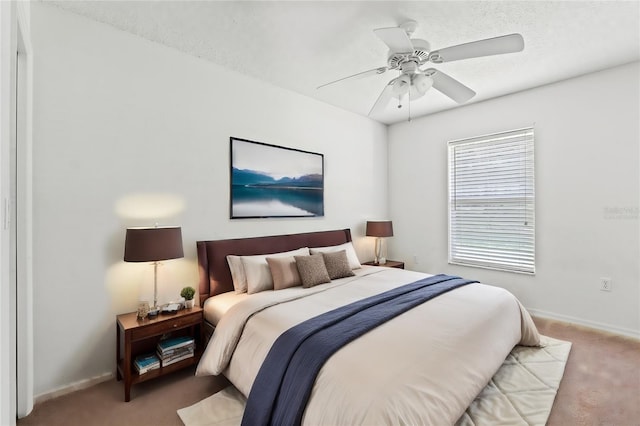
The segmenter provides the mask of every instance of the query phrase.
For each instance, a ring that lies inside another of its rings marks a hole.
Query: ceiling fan
[[[432,51],[428,42],[421,39],[412,39],[411,37],[418,25],[416,21],[409,21],[397,27],[375,29],[374,33],[389,47],[387,66],[380,67],[349,76],[321,85],[317,89],[353,78],[359,78],[382,74],[390,70],[399,70],[399,76],[389,81],[370,110],[368,115],[385,107],[392,98],[397,98],[399,102],[398,109],[402,106],[402,100],[408,95],[408,104],[410,109],[410,101],[420,98],[432,87],[450,98],[459,104],[466,102],[472,98],[476,93],[465,85],[441,71],[431,68],[421,69],[428,62],[437,64],[465,59],[522,51],[524,47],[523,37],[519,34],[511,34],[467,43]]]

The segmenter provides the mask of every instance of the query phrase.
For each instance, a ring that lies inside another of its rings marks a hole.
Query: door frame
[[[33,57],[27,12],[23,7],[17,7],[17,44],[16,49],[17,73],[15,82],[17,90],[16,103],[16,219],[16,297],[16,324],[17,340],[16,344],[17,364],[16,372],[17,418],[26,417],[32,410],[34,402],[34,368],[33,309],[32,250],[32,214],[32,143]]]
[[[0,384],[0,424],[15,425],[17,417],[25,417],[33,408],[33,374],[32,253],[32,101],[33,52],[30,39],[29,2],[8,1],[0,4],[0,103],[0,260],[0,374],[3,378]]]

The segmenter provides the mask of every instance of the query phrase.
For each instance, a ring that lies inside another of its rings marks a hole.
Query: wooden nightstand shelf
[[[130,401],[130,390],[132,385],[138,383],[159,377],[195,364],[199,361],[204,349],[202,336],[203,328],[203,310],[199,306],[189,309],[183,309],[174,314],[160,314],[152,319],[137,320],[137,312],[117,315],[117,345],[116,354],[117,368],[116,375],[118,381],[124,379],[125,402]],[[149,371],[141,375],[137,373],[133,365],[133,361],[137,355],[148,353],[155,353],[158,341],[164,336],[170,334],[174,336],[189,335],[193,337],[196,345],[194,357],[186,359],[164,367]]]
[[[404,269],[404,262],[397,261],[391,260],[387,260],[385,264],[377,264],[373,261],[362,263],[365,265],[372,266],[376,266],[393,268]]]

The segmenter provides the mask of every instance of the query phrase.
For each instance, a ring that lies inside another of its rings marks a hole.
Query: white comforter
[[[422,424],[439,425],[454,424],[493,375],[516,344],[539,345],[539,335],[530,317],[514,296],[504,289],[480,284],[471,284],[446,293],[395,318],[347,345],[331,357],[318,374],[303,420],[303,424]],[[426,274],[391,268],[364,268],[355,276],[309,289],[295,288],[255,294],[231,308],[220,321],[197,369],[196,375],[223,374],[246,396],[272,344],[281,333],[300,322],[342,305],[424,278]]]

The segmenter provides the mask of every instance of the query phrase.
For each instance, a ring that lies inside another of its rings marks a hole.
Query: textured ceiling
[[[472,41],[516,32],[523,35],[526,44],[523,52],[434,65],[471,88],[478,93],[470,102],[476,102],[546,84],[640,59],[640,1],[579,2],[575,1],[453,1],[441,2],[419,1],[369,1],[363,2],[299,1],[45,1],[48,3],[213,62],[236,71],[365,116],[388,81],[398,75],[395,71],[362,79],[354,79],[318,89],[321,84],[363,71],[386,65],[387,48],[373,33],[372,29],[396,26],[410,19],[420,23],[413,37],[429,40],[433,50]],[[458,106],[433,88],[423,97],[411,103],[411,116],[416,117]],[[391,102],[387,109],[370,117],[387,124],[408,119],[408,110]]]

